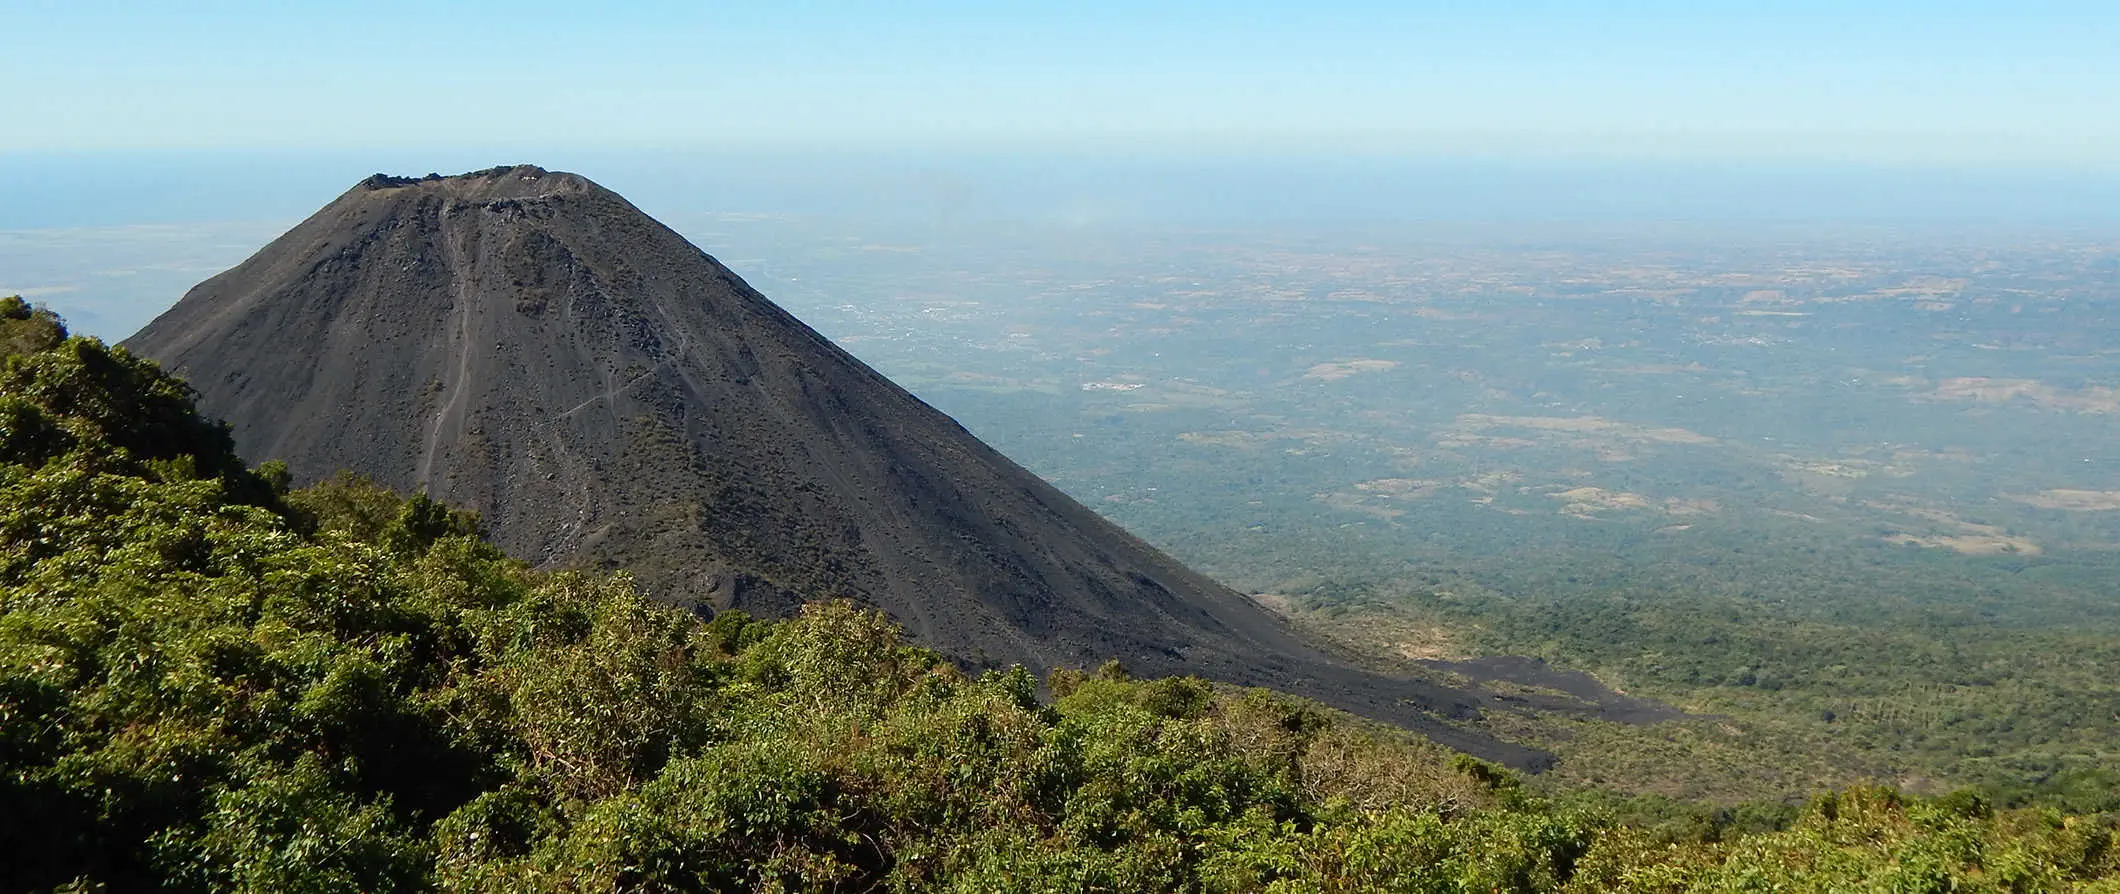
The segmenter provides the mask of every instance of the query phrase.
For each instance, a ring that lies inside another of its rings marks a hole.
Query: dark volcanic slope
[[[285,459],[304,481],[349,468],[399,490],[420,488],[483,513],[497,542],[514,554],[550,564],[586,561],[634,568],[647,588],[670,599],[784,614],[793,594],[846,595],[885,609],[919,639],[970,664],[1087,665],[1115,656],[1141,674],[1189,673],[1296,692],[1421,729],[1457,747],[1522,766],[1541,755],[1441,726],[1430,715],[1471,716],[1475,700],[1462,692],[1348,670],[1311,650],[1252,602],[1173,561],[1031,475],[766,300],[727,269],[616,195],[576,175],[518,166],[424,181],[378,176],[365,181],[239,266],[200,285],[127,343],[190,379],[206,411],[229,420],[246,457]]]

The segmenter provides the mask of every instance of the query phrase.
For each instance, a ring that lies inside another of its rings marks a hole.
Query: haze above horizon
[[[1857,166],[2108,176],[2119,172],[2120,11],[2093,3],[1787,3],[1755,8],[1678,3],[1162,3],[990,4],[919,2],[881,7],[840,2],[761,6],[643,2],[593,12],[540,0],[435,6],[392,0],[350,7],[225,0],[167,5],[19,0],[0,9],[0,70],[16,87],[0,105],[0,155],[97,152],[501,150],[505,160],[612,150],[1057,151],[1197,156],[1278,155]]]

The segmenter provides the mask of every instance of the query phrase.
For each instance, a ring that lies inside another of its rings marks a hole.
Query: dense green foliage
[[[786,623],[725,614],[708,621],[642,597],[627,578],[533,573],[479,540],[476,519],[419,496],[405,500],[348,478],[289,494],[282,470],[243,470],[222,429],[195,416],[183,385],[123,351],[75,338],[53,328],[16,347],[0,377],[0,889],[219,890],[964,890],[968,891],[2061,890],[2120,891],[2120,843],[2111,819],[1992,809],[1976,798],[1923,802],[1868,788],[1822,799],[1788,826],[1740,834],[1737,824],[1709,823],[1685,833],[1616,824],[1607,813],[1532,798],[1511,775],[1285,697],[1180,679],[1132,681],[1119,668],[1053,675],[1046,693],[1022,670],[969,679],[933,653],[904,643],[887,619],[843,603],[819,603]],[[41,318],[10,308],[7,326]]]
[[[1481,585],[1480,576],[1429,573],[1392,582],[1318,588],[1302,602],[1319,625],[1388,639],[1392,626],[1451,629],[1461,648],[1482,653],[1529,654],[1588,670],[1630,692],[1661,698],[1722,722],[1741,722],[1751,749],[1739,759],[1765,762],[1761,741],[1778,742],[1784,790],[1870,778],[1939,780],[1943,787],[1974,786],[1999,804],[2052,806],[2072,812],[2120,811],[2120,770],[2111,747],[2120,731],[2120,688],[2110,669],[2120,665],[2120,641],[2102,626],[2011,626],[1967,611],[1868,604],[1859,609],[1875,618],[1837,618],[1795,607],[1686,590],[1577,593],[1541,599],[1507,598]],[[1614,731],[1575,739],[1563,754],[1604,764],[1610,781],[1653,790],[1672,769],[1647,758],[1644,741],[1665,731]],[[1728,779],[1762,782],[1755,767],[1725,767]],[[1691,749],[1677,759],[1700,764],[1710,757]],[[1834,755],[1828,766],[1807,766],[1806,756]],[[1543,569],[1515,568],[1518,577]]]

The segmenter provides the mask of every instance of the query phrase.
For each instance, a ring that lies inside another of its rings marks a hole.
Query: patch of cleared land
[[[2060,388],[2037,380],[1981,377],[1955,377],[1940,380],[1925,394],[1932,399],[1984,403],[2002,403],[2021,400],[2043,409],[2081,413],[2120,413],[2120,388],[2094,386],[2078,389]]]
[[[1504,416],[1481,414],[1465,414],[1457,417],[1457,425],[1473,429],[1496,428],[1519,428],[1553,432],[1605,435],[1629,441],[1676,444],[1716,444],[1717,439],[1685,429],[1672,427],[1660,428],[1616,421],[1595,416],[1562,417]]]
[[[1400,365],[1397,361],[1373,359],[1358,359],[1346,361],[1330,362],[1316,364],[1303,374],[1303,378],[1324,381],[1334,381],[1365,373],[1388,371]]]
[[[1562,501],[1561,514],[1581,518],[1595,518],[1598,512],[1631,511],[1654,511],[1676,516],[1705,514],[1718,511],[1721,507],[1713,501],[1671,498],[1659,499],[1635,493],[1609,490],[1591,486],[1579,486],[1546,495],[1553,499]]]
[[[1915,518],[1931,523],[1934,527],[1927,531],[1919,533],[1900,531],[1884,535],[1883,539],[1892,543],[1947,549],[1967,555],[2040,555],[2043,551],[2040,546],[2028,538],[2010,532],[1999,526],[1965,520],[1947,511],[1902,500],[1863,501],[1864,506]]]
[[[2120,509],[2120,491],[2100,490],[2051,489],[2032,494],[2008,495],[2009,499],[2040,508],[2068,511],[2104,511]]]
[[[1785,473],[1801,481],[1803,476],[1816,476],[1833,479],[1861,479],[1876,475],[1894,478],[1905,478],[1915,473],[1904,464],[1848,457],[1820,460],[1809,459],[1783,454],[1774,457],[1783,467]]]
[[[2039,555],[2044,551],[2031,540],[2019,536],[1974,534],[1966,535],[1918,535],[1899,533],[1884,537],[1887,542],[1933,548],[1944,548],[1968,555]]]
[[[1717,439],[1682,428],[1645,426],[1593,416],[1558,417],[1464,414],[1456,417],[1453,428],[1435,434],[1434,441],[1440,447],[1476,447],[1511,449],[1531,446],[1542,442],[1590,452],[1603,462],[1624,462],[1638,459],[1642,448],[1664,445],[1711,445],[1720,443]],[[1538,440],[1495,434],[1494,430],[1509,430]]]

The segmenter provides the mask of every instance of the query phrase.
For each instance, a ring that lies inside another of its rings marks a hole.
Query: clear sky
[[[300,2],[296,0],[0,0],[0,152],[496,147],[527,156],[549,149],[853,148],[1421,154],[1463,157],[1724,160],[2110,173],[2120,169],[2120,3],[2012,2],[1395,2],[880,2]]]

